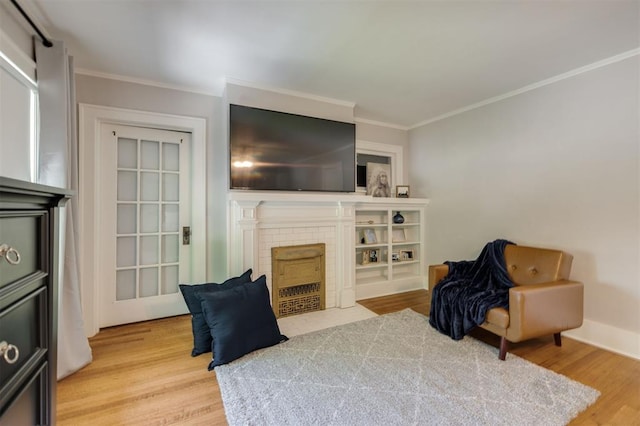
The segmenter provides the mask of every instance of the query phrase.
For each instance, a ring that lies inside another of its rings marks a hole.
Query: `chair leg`
[[[500,360],[504,361],[506,358],[506,354],[508,350],[508,342],[506,338],[505,337],[501,337],[500,345],[499,358]]]
[[[561,333],[554,333],[554,341],[556,346],[562,346],[561,337]]]

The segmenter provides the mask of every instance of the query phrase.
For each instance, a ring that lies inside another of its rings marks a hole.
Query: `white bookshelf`
[[[394,199],[386,201],[358,203],[355,208],[355,278],[356,300],[425,288],[427,281],[427,272],[424,260],[425,200]],[[399,211],[404,218],[404,222],[400,224],[394,223],[393,218]]]

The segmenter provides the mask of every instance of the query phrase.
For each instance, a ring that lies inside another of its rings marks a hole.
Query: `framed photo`
[[[367,190],[366,194],[375,197],[391,197],[392,186],[391,185],[391,172],[389,164],[372,163],[368,162],[366,167],[367,173]]]
[[[364,229],[363,234],[365,244],[373,244],[377,243],[377,240],[376,235],[374,230],[370,228],[366,228],[368,229]]]
[[[392,254],[391,258],[392,262],[398,262],[399,260],[399,254],[396,252],[392,252]]]
[[[371,249],[373,250],[369,250],[369,262],[371,263],[375,263],[379,262],[379,250],[375,249]]]
[[[396,198],[409,198],[410,194],[410,189],[409,185],[397,185],[396,188]]]
[[[406,241],[406,239],[404,229],[400,228],[401,229],[393,229],[392,234],[392,242],[402,242]]]
[[[369,253],[372,251],[367,249],[362,251],[362,257],[361,264],[364,265],[369,264],[370,262],[370,258],[371,254]]]
[[[414,251],[412,250],[400,250],[399,255],[401,261],[409,261],[414,260]]]

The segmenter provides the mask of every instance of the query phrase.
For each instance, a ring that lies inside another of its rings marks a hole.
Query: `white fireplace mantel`
[[[325,242],[327,248],[326,257],[326,307],[349,307],[355,305],[355,210],[358,206],[369,205],[391,205],[399,210],[403,206],[420,204],[425,206],[428,201],[423,199],[375,198],[361,194],[319,193],[278,192],[263,191],[229,191],[228,196],[228,261],[230,274],[240,274],[249,268],[253,269],[254,278],[266,274],[269,288],[271,289],[271,266],[270,253],[271,247]]]

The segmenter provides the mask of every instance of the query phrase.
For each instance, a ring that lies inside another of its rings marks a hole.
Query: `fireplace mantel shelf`
[[[405,205],[418,204],[427,205],[430,200],[423,198],[386,198],[374,197],[360,193],[345,193],[301,192],[269,191],[253,191],[233,190],[228,192],[228,198],[230,201],[263,202],[289,202],[305,204],[310,203],[383,203],[397,205]]]

